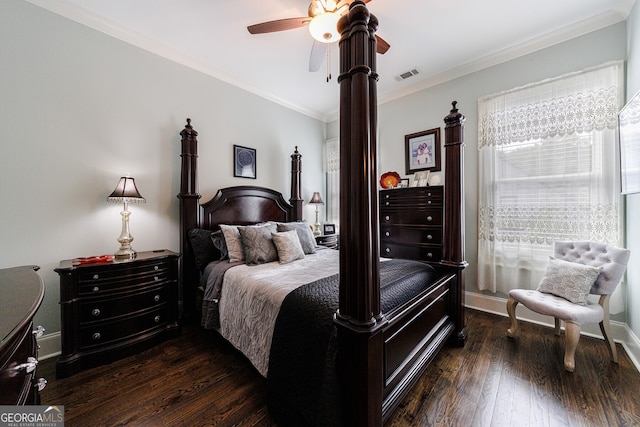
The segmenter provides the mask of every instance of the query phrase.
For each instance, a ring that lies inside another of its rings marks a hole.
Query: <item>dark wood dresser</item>
[[[62,329],[62,353],[56,364],[56,377],[63,378],[87,368],[110,362],[146,349],[166,339],[180,334],[178,302],[178,254],[165,250],[140,252],[135,259],[98,264],[73,265],[72,260],[62,261],[56,271],[60,277],[60,297]]]
[[[382,190],[379,195],[380,215],[380,255],[389,258],[401,258],[418,260],[430,262],[438,262],[442,259],[443,243],[443,187],[438,185],[433,187],[416,187]]]
[[[34,266],[0,269],[0,405],[36,405],[40,403],[39,392],[46,384],[45,379],[37,379],[36,370],[38,359],[38,348],[36,340],[36,334],[41,334],[45,330],[39,326],[34,332],[33,323],[33,317],[40,306],[44,296],[44,283],[37,271],[40,267]]]

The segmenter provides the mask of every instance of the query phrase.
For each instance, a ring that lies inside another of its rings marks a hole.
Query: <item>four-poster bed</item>
[[[322,277],[289,293],[281,303],[273,334],[267,377],[269,407],[280,424],[315,423],[373,426],[380,425],[393,411],[446,341],[462,346],[466,337],[463,306],[465,262],[464,258],[463,141],[463,117],[455,106],[445,118],[445,162],[443,256],[430,264],[401,260],[380,261],[376,151],[376,81],[375,62],[377,21],[361,1],[355,1],[340,22],[340,72],[341,207],[341,217],[340,250],[325,249],[325,254],[311,254],[307,256],[334,256],[339,262],[334,277]],[[205,241],[223,225],[244,226],[272,221],[280,227],[302,219],[301,156],[297,148],[291,157],[291,193],[288,203],[280,192],[256,186],[241,186],[222,189],[209,201],[200,205],[197,180],[197,133],[188,120],[182,133],[182,167],[180,200],[182,279],[185,313],[195,313],[200,305],[197,288],[205,263],[193,238],[195,233],[204,233]],[[328,353],[313,366],[298,368],[310,372],[308,376],[287,372],[283,366],[313,358],[318,352],[316,348],[304,349],[309,341],[322,343]],[[204,302],[209,307],[220,304],[221,323],[225,286],[221,284],[222,292]],[[221,258],[219,248],[212,250],[211,258]],[[313,382],[318,389],[302,396]],[[307,302],[320,300],[321,309]],[[293,305],[293,300],[304,300],[301,306]],[[402,291],[402,297],[394,300],[393,294]],[[303,261],[294,261],[290,266],[301,266]],[[325,334],[322,338],[316,337],[315,330]],[[283,335],[295,329],[298,335]]]

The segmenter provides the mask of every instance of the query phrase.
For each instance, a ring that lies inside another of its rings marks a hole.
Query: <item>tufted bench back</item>
[[[621,280],[630,256],[630,250],[618,248],[604,243],[585,241],[561,241],[555,243],[554,254],[555,258],[571,262],[575,262],[596,267],[603,267],[602,271],[590,291],[591,294],[604,295],[611,294],[615,289]]]

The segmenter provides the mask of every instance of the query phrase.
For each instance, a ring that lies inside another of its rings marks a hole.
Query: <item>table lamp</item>
[[[136,252],[131,247],[131,243],[134,239],[131,235],[129,229],[129,219],[130,213],[128,210],[128,203],[145,203],[146,201],[139,193],[135,184],[134,178],[128,177],[121,177],[114,191],[107,198],[108,202],[124,203],[124,208],[121,213],[122,219],[122,229],[121,234],[117,240],[121,245],[119,249],[114,255],[116,259],[129,259],[136,257]]]

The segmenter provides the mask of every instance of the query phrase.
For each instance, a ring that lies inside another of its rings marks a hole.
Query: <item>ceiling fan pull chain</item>
[[[331,75],[331,46],[330,43],[327,47],[326,51],[327,59],[327,77],[326,79],[327,83],[331,80],[332,76]]]

